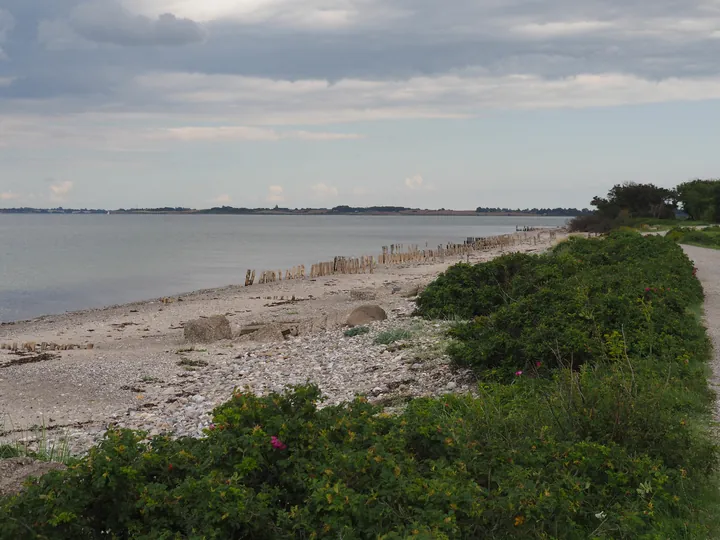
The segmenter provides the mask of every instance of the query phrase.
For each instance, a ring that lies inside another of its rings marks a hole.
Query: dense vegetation
[[[635,225],[639,222],[661,222],[666,224],[673,221],[680,210],[692,221],[706,223],[720,223],[720,180],[694,180],[677,185],[673,190],[649,184],[628,183],[615,185],[608,193],[606,197],[595,197],[590,204],[596,208],[592,214],[579,216],[570,222],[570,230],[599,233],[604,233],[616,228]]]
[[[711,248],[720,249],[720,226],[714,226],[701,229],[697,229],[686,227],[678,227],[673,229],[667,233],[667,237],[679,243]]]
[[[351,403],[318,409],[319,391],[311,385],[264,397],[239,392],[215,411],[214,423],[206,438],[173,440],[125,431],[110,431],[100,446],[66,472],[50,474],[19,496],[0,503],[0,539],[166,538],[332,538],[336,539],[551,538],[707,538],[716,532],[716,448],[707,428],[711,399],[705,376],[709,345],[702,326],[692,312],[701,302],[702,292],[689,260],[672,240],[615,232],[609,239],[573,240],[542,256],[510,255],[479,266],[459,265],[450,269],[421,295],[417,309],[427,317],[476,318],[454,326],[452,353],[458,362],[475,367],[480,378],[479,395],[413,400],[401,415],[389,415],[360,398]]]
[[[720,222],[720,180],[695,180],[693,181],[680,184],[676,189],[677,193],[677,197],[686,213],[687,212],[691,219],[716,223]]]

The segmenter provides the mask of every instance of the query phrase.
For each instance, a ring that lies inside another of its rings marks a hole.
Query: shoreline
[[[81,315],[140,306],[148,304],[160,303],[169,298],[173,299],[190,298],[200,295],[221,293],[233,289],[243,289],[249,286],[237,283],[173,293],[166,296],[160,296],[104,305],[95,307],[90,307],[53,313],[45,313],[34,317],[5,321],[0,321],[0,330],[5,327],[40,322],[50,319],[54,319],[67,316]],[[538,227],[530,231],[518,231],[490,236],[488,239],[510,237],[525,234],[535,235],[550,232],[565,234],[567,230],[563,227]],[[250,285],[250,287],[258,287],[269,283],[259,283],[261,271],[257,276],[258,283]],[[377,266],[386,268],[390,265],[377,262]],[[308,276],[299,280],[313,279],[310,275],[308,266]],[[278,283],[285,281],[299,281],[286,279],[273,282]],[[425,261],[417,264],[436,264]],[[346,274],[330,274],[336,276]]]
[[[208,412],[228,398],[233,388],[247,385],[259,394],[280,390],[287,384],[298,384],[310,380],[317,383],[333,404],[363,392],[381,403],[392,404],[409,396],[433,395],[450,387],[469,392],[473,386],[444,359],[442,327],[410,317],[414,307],[411,296],[448,267],[460,261],[483,262],[508,252],[540,253],[568,236],[561,232],[553,240],[547,230],[517,234],[525,242],[505,248],[498,247],[433,262],[379,265],[373,274],[346,274],[275,282],[247,287],[233,285],[172,296],[171,300],[160,298],[0,324],[0,344],[29,342],[79,346],[73,350],[53,351],[28,363],[8,350],[0,350],[0,443],[11,441],[34,445],[43,437],[67,440],[73,452],[83,452],[99,439],[110,424],[150,431],[198,436],[209,422]],[[183,324],[190,320],[224,313],[232,325],[234,339],[193,347],[183,341]],[[371,334],[349,340],[342,333],[349,312],[362,304],[377,304],[387,312],[388,320],[370,325]],[[373,340],[380,332],[401,328],[416,336],[408,351],[392,352],[391,347],[376,345]],[[418,357],[434,366],[421,372],[413,367]],[[243,329],[255,324],[263,330],[243,336]]]

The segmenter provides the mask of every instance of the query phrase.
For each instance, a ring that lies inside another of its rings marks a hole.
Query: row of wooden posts
[[[40,343],[32,342],[19,343],[15,342],[13,343],[4,343],[0,344],[0,350],[32,352],[39,352],[65,350],[84,349],[90,350],[94,348],[94,344],[78,345],[80,344],[61,344],[44,342]]]
[[[485,251],[497,248],[506,249],[518,244],[530,244],[537,245],[539,237],[547,233],[550,240],[555,240],[557,233],[552,229],[531,235],[518,233],[491,237],[469,238],[462,244],[452,244],[440,245],[435,249],[420,249],[418,245],[406,246],[400,243],[382,247],[382,253],[376,258],[372,256],[364,256],[357,258],[336,257],[331,261],[321,262],[311,265],[309,276],[311,279],[336,274],[358,274],[373,273],[377,265],[396,265],[417,262],[430,262],[443,261],[447,257],[465,256],[477,251]],[[257,280],[258,284],[272,283],[283,280],[283,271],[262,271]],[[302,265],[285,271],[284,280],[306,279],[306,267]],[[252,286],[256,281],[256,270],[247,270],[245,282],[245,286]]]

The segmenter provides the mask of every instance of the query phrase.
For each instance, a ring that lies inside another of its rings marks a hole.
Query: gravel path
[[[720,250],[716,250],[691,246],[682,247],[698,269],[698,276],[703,286],[705,293],[705,323],[714,346],[714,358],[711,364],[712,374],[711,386],[717,393],[720,398]],[[715,404],[715,421],[720,423],[720,399]]]

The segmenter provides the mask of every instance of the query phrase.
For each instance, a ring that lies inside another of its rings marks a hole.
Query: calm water
[[[467,236],[480,237],[514,232],[516,225],[553,226],[565,224],[566,218],[375,216],[254,216],[74,215],[0,215],[0,321],[5,322],[43,315],[172,295],[204,288],[244,283],[246,269],[284,269],[301,264],[307,265],[339,255],[354,256],[380,254],[381,246],[396,243],[436,246],[442,243],[463,241]]]

